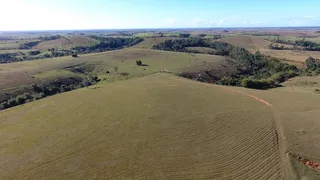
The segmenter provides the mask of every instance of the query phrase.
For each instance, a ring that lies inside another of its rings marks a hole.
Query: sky
[[[305,26],[320,26],[320,0],[0,0],[0,31],[19,30],[64,30],[87,29],[126,29],[149,28],[194,28],[229,27],[270,27]]]

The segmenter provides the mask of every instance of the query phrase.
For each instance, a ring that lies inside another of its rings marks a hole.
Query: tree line
[[[81,46],[73,48],[70,50],[57,50],[53,48],[48,49],[48,52],[44,53],[45,54],[40,55],[41,51],[32,51],[27,54],[21,52],[19,53],[4,53],[0,54],[0,63],[9,63],[30,60],[43,59],[47,58],[67,56],[71,56],[76,57],[80,54],[96,52],[100,52],[119,49],[126,47],[132,46],[141,42],[144,38],[136,37],[124,38],[104,37],[92,36],[90,37],[99,41],[99,42],[91,45],[85,46]],[[21,45],[20,48],[25,49],[31,49],[35,46],[42,41],[36,41],[32,42],[28,42]]]
[[[57,94],[74,90],[76,89],[90,86],[100,81],[97,77],[91,77],[89,78],[81,79],[69,78],[69,80],[58,80],[53,83],[35,84],[32,85],[32,90],[29,92],[24,93],[16,96],[17,97],[12,97],[6,101],[0,102],[0,110],[6,109],[9,108],[40,99]]]
[[[72,49],[79,53],[83,53],[100,52],[119,49],[126,47],[132,46],[141,42],[142,40],[143,42],[143,38],[137,37],[124,38],[116,37],[117,38],[111,37],[105,37],[93,36],[89,36],[94,39],[99,40],[99,42],[88,46],[79,46]]]
[[[225,56],[229,63],[235,67],[235,72],[231,74],[220,77],[209,71],[190,73],[182,73],[181,76],[201,81],[214,83],[224,85],[241,86],[249,88],[262,89],[266,89],[276,87],[282,82],[289,78],[299,75],[300,71],[296,66],[283,63],[278,59],[268,56],[262,55],[259,51],[254,54],[252,54],[245,49],[244,48],[236,47],[227,43],[221,42],[211,41],[207,39],[197,38],[190,38],[186,39],[168,40],[152,47],[153,49],[182,52],[193,52],[185,48],[190,47],[205,47],[213,49],[212,54]]]
[[[199,53],[201,53],[199,51],[195,50],[190,50],[186,48],[190,47],[205,47],[213,49],[211,50],[213,51],[209,54],[220,55],[226,55],[228,52],[228,50],[231,46],[228,44],[223,42],[213,41],[211,40],[213,39],[208,39],[193,37],[194,38],[178,39],[173,39],[165,41],[159,44],[153,46],[153,49],[160,50],[171,51],[180,52]]]
[[[279,50],[286,50],[284,49],[294,50],[299,49],[311,51],[320,51],[320,43],[312,42],[313,41],[308,41],[304,39],[300,40],[294,40],[296,41],[290,40],[284,40],[277,38],[279,39],[273,40],[271,41],[274,43],[279,43],[284,44],[293,45],[293,48],[290,48],[282,46],[275,45],[273,44],[269,45],[269,48]],[[301,47],[303,48],[298,48]]]

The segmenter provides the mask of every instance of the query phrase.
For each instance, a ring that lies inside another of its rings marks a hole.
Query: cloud
[[[304,16],[304,18],[317,18],[317,16]]]
[[[223,24],[226,20],[223,19],[219,21],[219,25],[223,25]]]
[[[291,25],[300,25],[301,23],[301,21],[297,20],[292,20],[288,23]]]
[[[178,21],[174,18],[170,18],[165,21],[167,24],[176,24],[177,22]]]

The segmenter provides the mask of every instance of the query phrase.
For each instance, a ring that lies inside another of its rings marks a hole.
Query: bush
[[[266,89],[275,87],[275,85],[274,81],[265,79],[261,80],[258,80],[246,78],[241,80],[241,86],[248,88],[257,89]]]
[[[221,85],[234,86],[240,86],[241,84],[240,80],[238,78],[228,77],[224,77],[222,78],[215,83]]]
[[[136,63],[139,67],[140,66],[142,65],[142,61],[141,60],[137,60]]]
[[[179,37],[182,38],[189,38],[190,36],[191,35],[186,33],[183,33],[179,34]]]

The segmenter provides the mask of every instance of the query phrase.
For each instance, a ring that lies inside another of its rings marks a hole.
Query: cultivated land
[[[101,85],[55,96],[2,112],[0,116],[1,128],[1,179],[132,179],[278,179],[282,178],[280,155],[278,148],[275,123],[276,117],[270,107],[254,99],[218,86],[206,85],[164,74],[156,74],[151,76],[105,85]]]
[[[0,179],[8,180],[23,179],[189,179],[259,179],[290,180],[301,179],[316,180],[320,178],[319,127],[320,107],[319,103],[320,76],[306,76],[296,77],[282,83],[282,87],[266,90],[258,90],[214,85],[185,79],[175,75],[182,73],[210,71],[213,75],[235,72],[235,67],[228,61],[226,56],[209,55],[211,48],[203,47],[187,47],[186,50],[198,50],[200,54],[152,50],[153,46],[171,39],[179,39],[179,33],[190,33],[192,37],[197,37],[201,34],[206,34],[205,38],[221,35],[220,39],[215,40],[229,43],[246,49],[253,53],[257,51],[305,68],[304,62],[309,56],[320,58],[315,51],[272,50],[268,47],[275,35],[295,41],[304,37],[315,42],[319,34],[315,33],[317,29],[231,29],[159,30],[141,31],[137,30],[127,31],[53,32],[9,34],[10,40],[1,40],[4,36],[0,33],[0,47],[6,47],[0,53],[18,53],[22,55],[38,49],[43,53],[47,53],[50,48],[68,50],[78,45],[87,46],[98,41],[91,39],[89,35],[108,37],[144,37],[143,41],[131,47],[123,47],[118,50],[97,53],[81,54],[76,58],[69,56],[0,64],[0,102],[12,96],[30,92],[31,85],[94,77],[100,80],[97,84],[68,92],[63,93],[0,111]],[[63,35],[63,38],[42,42],[27,50],[17,49],[22,43],[33,41],[40,36]],[[136,60],[141,60],[144,65],[138,66]],[[66,38],[73,43],[66,43]],[[200,78],[202,74],[195,74]],[[158,37],[162,33],[164,37]]]

